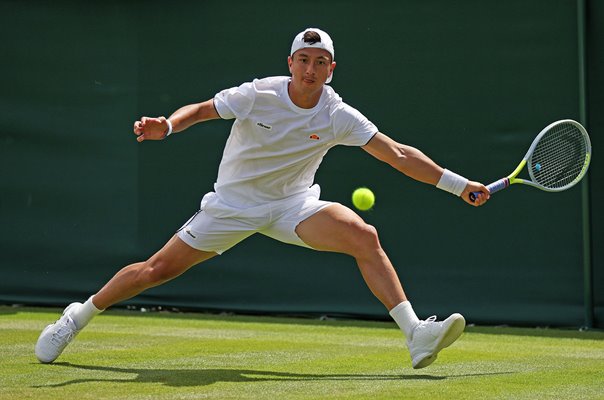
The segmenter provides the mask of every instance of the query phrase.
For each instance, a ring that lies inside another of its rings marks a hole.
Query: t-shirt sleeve
[[[253,82],[248,82],[236,87],[223,90],[215,95],[214,100],[214,104],[217,111],[221,118],[226,119],[231,119],[235,118],[240,119],[246,119],[252,109],[255,99],[255,90]]]
[[[378,128],[361,113],[357,110],[345,104],[343,104],[336,112],[334,116],[334,129],[336,133],[339,144],[350,146],[365,146],[378,131]]]

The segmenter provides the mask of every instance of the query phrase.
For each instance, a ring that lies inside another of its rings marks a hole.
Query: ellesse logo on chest
[[[256,125],[262,128],[267,130],[271,130],[272,128],[272,126],[265,124],[261,122],[257,122]]]

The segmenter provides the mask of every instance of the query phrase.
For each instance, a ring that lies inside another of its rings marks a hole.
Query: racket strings
[[[581,175],[586,159],[588,151],[588,146],[583,134],[577,127],[569,123],[565,123],[556,126],[544,134],[536,146],[529,160],[529,168],[531,168],[531,175],[536,182],[548,188],[555,189],[562,188],[571,184]]]
[[[545,186],[553,188],[559,188],[567,185],[574,181],[581,172],[584,159],[580,138],[569,136],[568,131],[560,131],[555,135],[550,135],[549,140],[544,141],[541,147],[535,157],[534,164],[535,172],[538,168],[538,172],[533,174],[539,183]]]

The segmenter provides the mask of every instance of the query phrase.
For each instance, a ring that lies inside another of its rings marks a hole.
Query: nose
[[[315,72],[315,67],[313,63],[309,63],[307,66],[305,73],[310,76],[314,76]]]

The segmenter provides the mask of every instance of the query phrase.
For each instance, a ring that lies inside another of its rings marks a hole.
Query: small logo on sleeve
[[[313,134],[309,136],[309,139],[314,140],[320,140],[320,138],[317,134]]]

